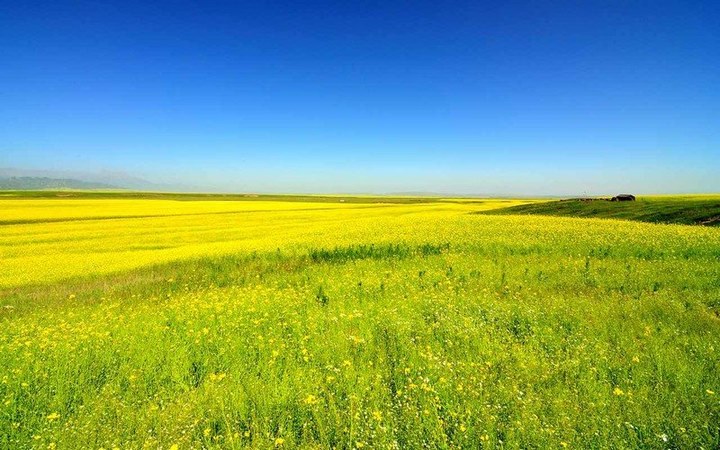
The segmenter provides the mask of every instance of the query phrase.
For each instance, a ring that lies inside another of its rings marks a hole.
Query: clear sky
[[[159,182],[190,184],[210,190],[285,192],[429,192],[526,195],[637,192],[720,192],[720,3],[716,1],[407,1],[287,1],[100,1],[0,1],[0,167],[89,171],[118,170]]]

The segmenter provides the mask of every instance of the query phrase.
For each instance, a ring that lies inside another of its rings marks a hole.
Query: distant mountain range
[[[23,176],[21,177],[0,177],[0,190],[33,190],[56,189],[118,189],[118,187],[113,185],[102,183],[85,181],[74,179],[63,178],[33,177]]]
[[[105,171],[91,172],[75,171],[28,169],[4,168],[0,167],[0,190],[32,190],[55,189],[124,189],[138,191],[172,192],[177,191],[198,191],[198,187],[175,184],[163,184],[151,182],[119,171]]]

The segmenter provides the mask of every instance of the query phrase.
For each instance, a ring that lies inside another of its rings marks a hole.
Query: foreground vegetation
[[[693,196],[657,196],[641,197],[637,201],[627,202],[611,202],[603,199],[567,200],[544,202],[520,205],[505,209],[489,211],[488,214],[548,215],[555,216],[608,218],[632,220],[655,223],[670,223],[712,226],[720,226],[720,195],[697,195]]]
[[[413,204],[336,204],[304,202],[228,202],[108,199],[42,200],[0,201],[2,215],[0,294],[0,448],[519,448],[717,448],[720,444],[720,230],[714,228],[561,217],[480,215],[471,212],[508,205],[503,202],[433,202]]]

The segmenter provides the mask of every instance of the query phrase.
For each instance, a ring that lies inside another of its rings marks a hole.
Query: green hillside
[[[488,211],[478,212],[482,214],[505,215],[538,215],[620,219],[656,223],[692,224],[711,226],[720,226],[720,195],[698,195],[694,196],[674,196],[640,197],[636,202],[613,202],[602,199],[584,200],[575,199],[526,204]]]

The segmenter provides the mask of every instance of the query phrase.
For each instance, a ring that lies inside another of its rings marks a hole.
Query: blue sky
[[[133,2],[18,2],[0,1],[0,167],[91,172],[118,170],[164,183],[181,183],[209,190],[285,192],[393,192],[416,191],[487,194],[564,194],[632,192],[720,192],[720,3],[713,1],[441,2],[268,2]]]

